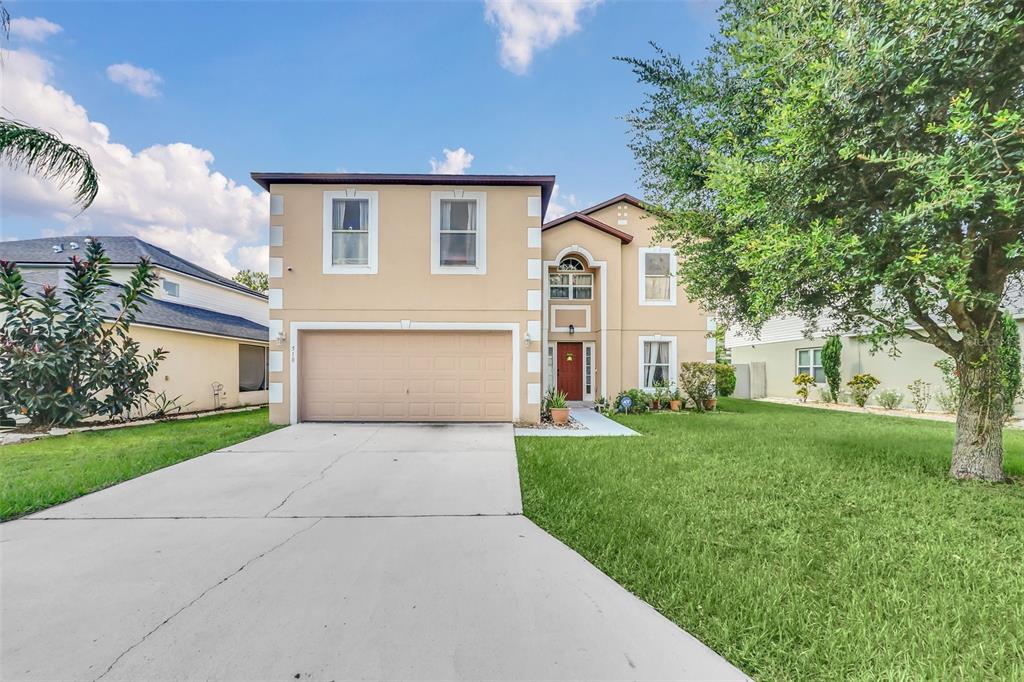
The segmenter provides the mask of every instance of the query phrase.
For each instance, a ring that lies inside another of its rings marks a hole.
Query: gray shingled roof
[[[191,331],[258,341],[269,341],[269,327],[241,317],[196,307],[145,297],[146,302],[136,319],[136,323],[171,329]],[[56,269],[50,272],[34,273],[25,279],[33,293],[38,293],[44,285],[57,286],[64,276],[64,272]],[[107,307],[105,318],[112,319],[119,310],[117,300],[120,284],[104,289],[101,300]]]
[[[113,264],[135,265],[141,258],[147,257],[156,265],[265,299],[265,295],[254,291],[238,283],[196,265],[165,250],[135,237],[121,236],[98,236],[93,238],[101,242]],[[64,236],[58,237],[0,242],[0,259],[26,265],[35,264],[66,264],[73,255],[84,256],[86,236]],[[54,252],[53,245],[62,245],[64,251]],[[80,245],[77,250],[70,247],[72,241]]]

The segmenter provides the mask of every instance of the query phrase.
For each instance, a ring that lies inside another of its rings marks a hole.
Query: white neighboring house
[[[132,326],[131,336],[140,343],[144,353],[158,346],[169,352],[150,384],[154,391],[175,398],[186,412],[267,402],[268,301],[266,296],[135,237],[98,236],[111,262],[111,278],[118,283],[127,282],[140,259],[146,257],[153,263],[158,277],[157,287]],[[37,289],[49,284],[60,288],[65,285],[63,272],[72,256],[84,258],[88,238],[79,236],[0,242],[0,259],[17,263],[28,284]]]
[[[827,318],[820,319],[818,327],[825,330],[808,334],[804,320],[795,317],[781,316],[767,320],[757,337],[727,329],[724,342],[738,373],[737,397],[797,398],[792,378],[803,371],[815,378],[818,389],[825,390],[827,386],[821,366],[821,348],[827,339],[830,322]],[[929,344],[907,338],[898,341],[899,356],[894,357],[884,350],[873,354],[870,343],[853,334],[842,334],[841,376],[843,387],[857,373],[870,373],[882,382],[868,403],[875,404],[878,391],[893,387],[904,394],[904,407],[910,408],[910,393],[907,386],[917,378],[932,384],[932,396],[942,390],[942,377],[934,362],[949,356]],[[940,411],[939,405],[933,396],[927,410]],[[1018,327],[1024,339],[1021,321],[1024,315],[1016,314]],[[749,382],[743,380],[747,370],[742,365],[749,365]],[[810,399],[818,399],[818,391],[812,388]],[[1019,403],[1014,412],[1021,412]]]

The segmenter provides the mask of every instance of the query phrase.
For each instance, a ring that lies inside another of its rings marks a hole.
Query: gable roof
[[[113,265],[135,265],[145,256],[155,265],[203,280],[263,299],[267,296],[179,257],[170,252],[135,237],[123,236],[101,236],[92,238],[101,242]],[[58,237],[0,242],[0,259],[14,262],[20,265],[66,265],[73,254],[85,254],[85,236],[64,236]],[[71,241],[80,245],[78,250],[70,249]],[[55,244],[63,247],[62,252],[53,252]]]
[[[136,319],[136,324],[264,342],[269,341],[269,328],[259,323],[234,315],[145,296],[144,302]],[[63,295],[66,290],[61,288],[64,272],[53,270],[26,275],[27,288],[38,295],[44,286],[56,286],[58,295]],[[113,319],[120,309],[118,298],[122,285],[116,284],[102,289],[99,300],[105,309],[102,316],[106,319]]]
[[[555,182],[555,175],[473,175],[431,174],[388,174],[366,173],[303,173],[251,172],[251,178],[265,190],[269,191],[270,184],[353,184],[404,185],[457,185],[480,186],[541,186],[541,215],[545,215]]]
[[[550,229],[574,220],[577,220],[591,227],[599,230],[617,238],[624,244],[628,244],[633,240],[633,236],[597,220],[592,218],[581,212],[576,212],[565,215],[542,226],[542,231]]]
[[[640,200],[626,192],[615,197],[582,210],[580,212],[587,215],[618,203],[627,203],[639,208],[646,208]]]

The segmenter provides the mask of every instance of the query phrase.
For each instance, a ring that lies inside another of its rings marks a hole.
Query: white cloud
[[[50,181],[0,166],[0,200],[4,215],[23,215],[51,222],[46,232],[67,234],[134,235],[168,249],[181,256],[227,276],[237,270],[228,255],[238,248],[238,258],[253,263],[253,253],[241,250],[265,242],[269,198],[265,192],[257,193],[210,168],[215,156],[209,151],[183,142],[153,145],[137,152],[113,141],[107,125],[90,119],[86,110],[65,92],[51,85],[53,65],[29,51],[12,50],[5,56],[0,83],[4,93],[5,115],[57,132],[67,141],[83,147],[90,155],[100,177],[100,191],[93,205],[81,214],[73,204],[70,189],[61,190]]]
[[[500,61],[503,67],[520,75],[527,71],[536,52],[546,49],[559,40],[579,30],[579,17],[582,12],[596,6],[602,0],[485,0],[485,20],[498,28],[500,36]]]
[[[158,87],[163,80],[155,71],[133,65],[129,63],[121,63],[108,66],[106,72],[109,79],[116,84],[122,85],[135,94],[146,97],[156,97],[160,94]]]
[[[560,190],[560,185],[556,183],[553,188],[545,216],[545,222],[550,221],[577,210],[580,208],[580,203],[575,194],[570,194],[562,196]]]
[[[239,247],[237,261],[240,269],[248,269],[260,272],[268,272],[269,268],[269,245],[264,245]]]
[[[443,149],[444,158],[441,162],[434,158],[430,158],[431,174],[464,174],[471,165],[475,156],[462,147],[455,150]]]
[[[10,20],[10,34],[12,38],[19,38],[26,41],[41,42],[63,30],[61,26],[46,19],[41,17],[29,18],[17,17]]]

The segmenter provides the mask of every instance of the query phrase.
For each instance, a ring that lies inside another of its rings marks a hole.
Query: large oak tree
[[[825,315],[834,329],[862,333],[882,348],[908,337],[933,345],[955,359],[962,386],[950,475],[960,478],[1001,480],[1004,405],[998,351],[1002,330],[1001,308],[1024,270],[1024,2],[985,0],[728,0],[720,11],[720,31],[704,60],[693,67],[660,50],[654,59],[626,59],[650,92],[644,105],[629,116],[634,129],[633,145],[652,210],[660,216],[663,235],[681,252],[680,274],[691,295],[730,322],[755,330],[769,316],[794,313],[813,323]]]

